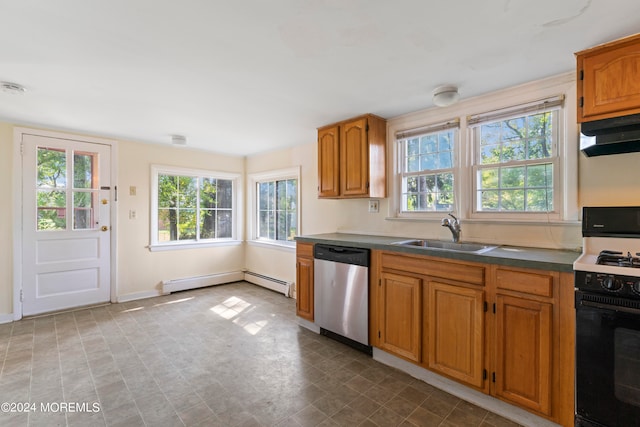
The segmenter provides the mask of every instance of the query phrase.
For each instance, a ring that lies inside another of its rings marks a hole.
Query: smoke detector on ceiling
[[[21,85],[15,83],[9,82],[0,82],[0,88],[3,92],[13,94],[22,94],[26,92],[26,89]]]

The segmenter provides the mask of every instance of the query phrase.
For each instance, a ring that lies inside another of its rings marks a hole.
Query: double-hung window
[[[562,105],[562,99],[558,98],[505,111],[490,113],[469,118],[468,124],[472,129],[474,153],[473,176],[473,212],[548,214],[557,211],[559,164],[558,146],[560,109]]]
[[[250,180],[253,184],[254,198],[253,220],[254,228],[254,239],[262,242],[288,245],[293,244],[295,236],[299,234],[299,168],[295,167],[290,169],[273,171],[250,175]]]
[[[152,198],[151,245],[166,246],[180,244],[200,244],[235,239],[236,199],[237,175],[232,174],[154,166],[152,170],[153,191]]]
[[[455,209],[455,196],[454,191],[456,150],[459,121],[455,120],[450,122],[399,133],[395,136],[399,142],[401,181],[401,212],[433,212],[444,211],[449,212]]]

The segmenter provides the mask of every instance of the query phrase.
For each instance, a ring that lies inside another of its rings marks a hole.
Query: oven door
[[[640,301],[604,296],[576,291],[576,298],[576,421],[575,426],[606,426],[613,427],[638,425],[640,418]]]

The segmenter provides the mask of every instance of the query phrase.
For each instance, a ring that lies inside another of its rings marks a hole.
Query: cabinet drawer
[[[296,255],[299,257],[306,257],[313,258],[313,244],[311,243],[303,243],[297,242],[296,245]]]
[[[499,268],[496,271],[496,284],[498,289],[516,291],[540,296],[549,297],[553,297],[553,276],[546,274],[538,274],[531,272],[517,271]]]
[[[485,267],[478,265],[474,265],[436,260],[417,256],[410,256],[406,254],[400,254],[383,252],[381,256],[381,265],[382,269],[391,269],[414,273],[422,275],[447,279],[478,285],[484,285],[485,279]]]

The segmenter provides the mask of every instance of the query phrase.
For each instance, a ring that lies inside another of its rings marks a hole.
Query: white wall
[[[254,173],[271,171],[300,165],[300,192],[301,226],[299,230],[301,234],[313,234],[329,232],[334,232],[338,227],[338,218],[335,214],[339,202],[335,200],[318,200],[317,195],[317,148],[314,141],[287,149],[270,152],[246,158],[246,169],[247,175]],[[248,270],[286,281],[295,281],[295,248],[267,247],[249,242],[246,248],[246,259],[245,263]],[[251,221],[251,216],[248,212],[247,221]],[[248,198],[251,192],[247,191]]]

